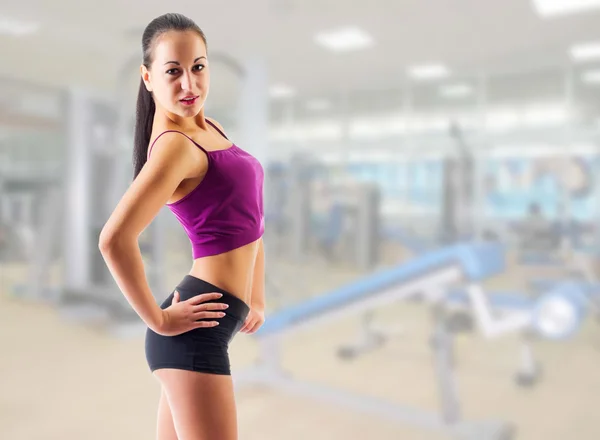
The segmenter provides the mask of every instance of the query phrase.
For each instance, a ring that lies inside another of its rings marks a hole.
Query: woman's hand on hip
[[[156,333],[165,336],[174,336],[199,328],[213,327],[219,324],[216,320],[210,320],[198,321],[201,319],[217,319],[226,315],[221,311],[228,307],[227,303],[209,302],[223,296],[219,293],[206,293],[195,296],[184,301],[180,301],[180,295],[178,291],[175,291],[171,305],[162,311],[162,321]]]

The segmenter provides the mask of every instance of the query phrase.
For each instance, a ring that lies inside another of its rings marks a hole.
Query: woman
[[[209,66],[205,36],[193,21],[179,14],[165,14],[152,21],[144,31],[142,41],[143,54],[135,133],[135,178],[101,232],[99,248],[116,282],[131,305],[148,326],[145,344],[149,367],[162,386],[158,413],[157,440],[232,440],[237,438],[237,419],[227,347],[236,332],[254,333],[264,322],[263,178],[263,169],[256,159],[228,140],[221,125],[204,116],[204,105],[209,89]],[[191,270],[159,307],[156,303],[147,283],[137,238],[166,203],[189,235],[192,246],[193,262]]]

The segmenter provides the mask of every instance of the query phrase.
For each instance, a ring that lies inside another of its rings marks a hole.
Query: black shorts
[[[230,306],[221,312],[225,312],[225,317],[206,319],[219,321],[219,325],[206,328],[198,328],[176,336],[162,336],[148,328],[146,332],[145,345],[146,358],[151,371],[163,368],[171,368],[216,374],[231,375],[228,347],[235,334],[240,330],[250,310],[246,303],[232,294],[205,281],[187,274],[175,289],[180,293],[180,301],[184,301],[199,294],[217,292],[224,295],[220,298],[209,301],[226,303]],[[162,304],[160,308],[165,309],[171,305],[174,294],[174,290]]]

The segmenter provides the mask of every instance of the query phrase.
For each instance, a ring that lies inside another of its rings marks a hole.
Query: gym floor
[[[153,439],[160,387],[147,369],[143,349],[143,336],[117,340],[94,328],[65,320],[51,306],[11,297],[9,287],[24,274],[21,267],[2,267],[3,276],[0,300],[0,346],[3,350],[0,371],[0,438],[14,440],[83,439],[90,440]],[[559,343],[536,341],[533,349],[544,370],[540,382],[531,388],[518,387],[514,382],[519,353],[518,337],[510,336],[490,341],[471,333],[456,337],[456,375],[464,419],[470,420],[500,420],[512,422],[517,428],[517,440],[595,440],[600,438],[600,424],[596,421],[600,404],[600,328],[591,321],[574,339]],[[427,341],[431,329],[428,311],[419,304],[401,304],[377,314],[377,322],[401,330],[384,347],[351,361],[344,361],[335,356],[339,347],[353,339],[359,322],[358,316],[315,328],[286,338],[282,365],[299,378],[399,404],[436,411],[438,407],[436,382]],[[240,440],[360,439],[368,436],[383,440],[403,438],[419,440],[448,439],[445,435],[391,422],[379,417],[355,412],[337,406],[258,387],[241,387],[237,394]],[[258,352],[251,336],[238,335],[230,349],[234,374],[252,363]],[[494,286],[514,283],[504,276],[491,281]],[[168,283],[176,283],[182,274],[173,270]]]

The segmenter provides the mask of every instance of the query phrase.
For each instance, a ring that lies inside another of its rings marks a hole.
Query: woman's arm
[[[264,310],[265,306],[265,261],[263,240],[261,237],[259,244],[254,269],[251,297],[250,306],[259,310]]]
[[[240,330],[241,333],[253,334],[261,327],[265,320],[265,281],[264,272],[265,262],[263,239],[261,237],[256,258],[253,276],[252,289],[250,301],[250,310],[244,323]]]
[[[188,140],[180,134],[172,132],[163,134],[156,142],[149,159],[123,196],[101,231],[98,247],[115,281],[131,306],[140,317],[155,332],[162,325],[163,313],[153,296],[146,278],[141,252],[138,243],[138,238],[173,194],[182,180],[197,174],[200,165],[199,155],[195,155]]]

